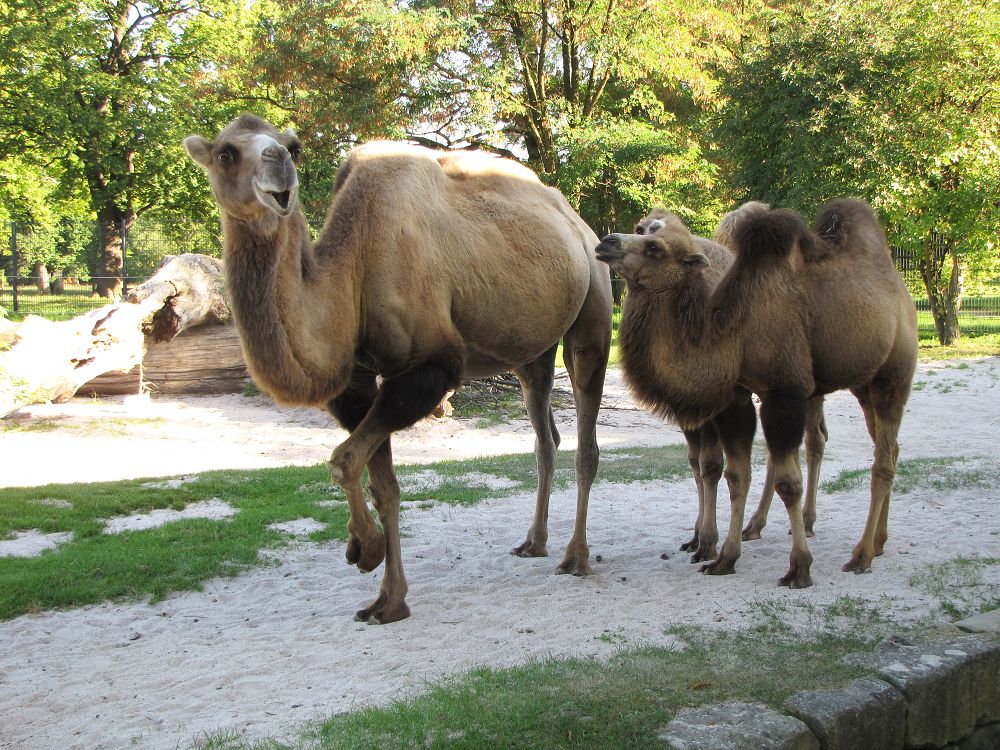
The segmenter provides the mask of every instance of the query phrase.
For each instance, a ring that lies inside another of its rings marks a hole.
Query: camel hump
[[[884,234],[879,219],[869,204],[861,200],[848,198],[831,200],[823,206],[814,223],[813,230],[819,238],[840,248],[869,247],[873,241],[881,240],[880,244],[885,244]]]
[[[735,252],[741,261],[758,266],[763,262],[774,259],[786,259],[797,246],[804,253],[808,253],[814,243],[808,227],[802,217],[789,209],[777,209],[749,217],[737,225],[734,236]]]

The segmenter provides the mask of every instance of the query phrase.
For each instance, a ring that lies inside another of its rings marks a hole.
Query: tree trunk
[[[49,275],[46,267],[43,263],[39,262],[34,264],[32,273],[35,280],[36,287],[41,294],[47,294],[49,291]]]
[[[961,337],[958,316],[961,307],[964,288],[964,264],[961,258],[955,254],[951,242],[946,240],[942,252],[937,252],[933,242],[929,243],[922,259],[920,270],[928,295],[929,306],[932,314],[939,343],[946,346],[954,345]],[[945,277],[945,263],[950,264],[950,273]]]
[[[65,293],[65,282],[62,269],[56,269],[51,275],[49,283],[49,293],[55,295],[60,295]]]
[[[127,301],[107,305],[68,321],[52,322],[37,316],[29,316],[23,323],[0,330],[0,341],[10,344],[8,351],[0,351],[0,415],[5,415],[21,406],[47,401],[66,401],[83,385],[104,372],[130,370],[142,361],[147,341],[168,341],[184,329],[203,323],[229,321],[230,313],[223,294],[222,262],[202,255],[168,256],[155,276],[135,289]]]
[[[127,231],[134,220],[134,215],[122,211],[112,203],[107,203],[98,212],[98,224],[100,229],[101,249],[95,281],[95,291],[99,296],[112,300],[120,299],[122,289],[123,259],[123,241],[121,230],[123,222]]]

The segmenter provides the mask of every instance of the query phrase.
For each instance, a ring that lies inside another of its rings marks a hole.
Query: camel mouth
[[[279,190],[267,189],[255,181],[253,185],[257,198],[261,204],[283,217],[290,214],[295,198],[296,189],[294,185],[284,190]]]
[[[600,243],[595,250],[596,258],[600,261],[610,264],[620,260],[623,256],[623,253],[620,248],[611,247],[603,243]]]

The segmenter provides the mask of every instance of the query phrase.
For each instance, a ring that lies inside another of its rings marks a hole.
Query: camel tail
[[[777,209],[751,218],[739,224],[734,235],[737,257],[755,265],[772,258],[780,259],[788,257],[797,245],[805,251],[812,241],[809,230],[803,219],[795,212],[785,209]]]

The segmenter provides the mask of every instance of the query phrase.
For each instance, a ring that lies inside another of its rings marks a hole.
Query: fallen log
[[[48,401],[61,402],[68,400],[86,383],[107,372],[127,372],[142,363],[147,343],[170,341],[183,331],[202,324],[229,322],[230,314],[225,298],[221,261],[204,255],[186,254],[166,257],[155,275],[132,292],[126,301],[109,304],[67,321],[55,322],[36,316],[28,316],[22,323],[4,326],[2,338],[8,342],[0,355],[0,415],[6,415],[24,405]]]

